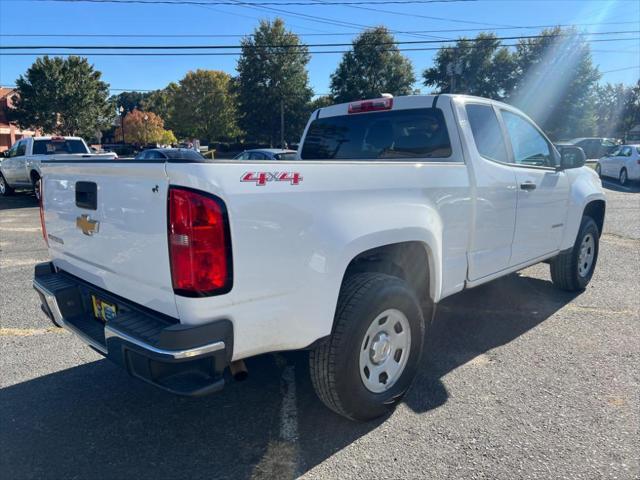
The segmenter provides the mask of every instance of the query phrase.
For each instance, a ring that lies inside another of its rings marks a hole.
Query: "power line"
[[[11,33],[10,34],[0,33],[0,37],[41,38],[234,38],[253,37],[254,33],[240,34],[94,34],[37,33],[33,34]],[[456,29],[420,30],[398,31],[394,32],[398,34],[435,33],[448,33],[477,31],[530,29],[549,28],[559,27],[564,28],[591,26],[639,24],[637,21],[627,21],[623,22],[611,22],[589,23],[534,25],[527,25],[508,27],[474,28]],[[345,36],[354,35],[354,32],[329,32],[325,33],[297,33],[298,36]]]
[[[45,49],[86,50],[191,50],[214,49],[251,49],[274,48],[292,49],[322,47],[336,47],[353,46],[353,43],[327,43],[305,44],[294,44],[240,45],[222,45],[218,44],[204,45],[200,44],[196,45],[14,45],[10,46],[0,45],[0,50]],[[404,45],[450,43],[470,43],[489,42],[507,40],[522,40],[579,36],[634,34],[640,33],[640,29],[623,31],[580,33],[568,33],[528,35],[520,36],[506,36],[500,37],[494,36],[485,38],[428,40],[412,40],[366,43],[360,45],[367,46]],[[616,39],[600,39],[599,41],[609,41],[632,40],[634,38],[620,38]]]
[[[629,70],[636,69],[640,69],[640,65],[634,65],[636,66],[628,67],[621,68],[610,70],[599,72],[602,74],[611,73],[616,72]]]
[[[70,54],[69,52],[11,52],[7,53],[1,53],[0,56],[28,56],[51,55],[67,55],[90,56],[124,56],[150,57],[191,56],[239,56],[243,52],[138,52],[134,53],[128,52],[78,52]],[[415,51],[424,51],[455,50],[459,48],[455,46],[441,46],[439,47],[400,48],[396,50],[402,52]],[[324,54],[342,54],[350,52],[352,50],[322,50],[309,52],[311,55]],[[288,55],[289,52],[282,51],[270,52],[275,55]],[[602,42],[611,41],[612,39],[601,39],[597,40],[592,40],[589,42]],[[504,44],[499,47],[517,47],[519,44]],[[636,37],[623,40],[640,40],[640,37]],[[472,45],[468,48],[476,48],[482,45]],[[393,51],[391,49],[382,51]],[[622,39],[613,39],[614,41]]]
[[[37,2],[70,3],[105,3],[128,4],[151,4],[180,5],[188,4],[201,5],[224,6],[265,6],[319,6],[323,5],[332,6],[357,5],[381,5],[394,4],[398,5],[415,4],[452,3],[465,3],[476,2],[480,0],[381,0],[377,1],[373,0],[366,0],[344,1],[329,0],[324,3],[316,3],[312,0],[310,1],[298,0],[296,1],[288,0],[280,2],[274,1],[259,2],[255,1],[246,1],[240,0],[236,2],[228,0],[213,0],[209,1],[203,0],[24,0],[22,1]]]

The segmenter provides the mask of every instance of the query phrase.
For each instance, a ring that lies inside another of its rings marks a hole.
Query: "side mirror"
[[[562,147],[560,152],[561,156],[560,165],[559,170],[562,170],[575,168],[579,168],[585,165],[586,161],[586,156],[582,148],[575,146],[566,146]]]
[[[2,156],[5,158],[8,158],[9,156],[9,150],[6,150],[2,152]]]

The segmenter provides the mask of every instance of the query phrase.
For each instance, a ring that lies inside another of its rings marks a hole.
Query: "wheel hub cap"
[[[410,353],[411,341],[411,334],[409,322],[404,313],[396,309],[388,309],[377,316],[371,323],[366,332],[362,341],[359,358],[360,377],[366,389],[374,393],[381,393],[392,387],[402,375]]]
[[[380,364],[387,360],[391,352],[392,347],[389,336],[383,332],[379,332],[376,336],[372,342],[369,354],[372,362],[376,365]]]
[[[580,248],[578,259],[578,272],[581,277],[587,276],[590,271],[595,255],[595,242],[593,237],[591,234],[587,234],[583,239]]]

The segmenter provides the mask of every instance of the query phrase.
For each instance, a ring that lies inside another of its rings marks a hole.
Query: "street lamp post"
[[[125,140],[124,121],[124,110],[125,110],[123,106],[120,106],[118,110],[120,114],[121,123],[122,141],[123,145],[125,144]]]

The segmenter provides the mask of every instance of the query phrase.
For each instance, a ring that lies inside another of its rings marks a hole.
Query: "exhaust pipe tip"
[[[232,376],[236,381],[245,381],[248,377],[248,371],[244,361],[242,360],[238,360],[231,363],[229,368]]]

